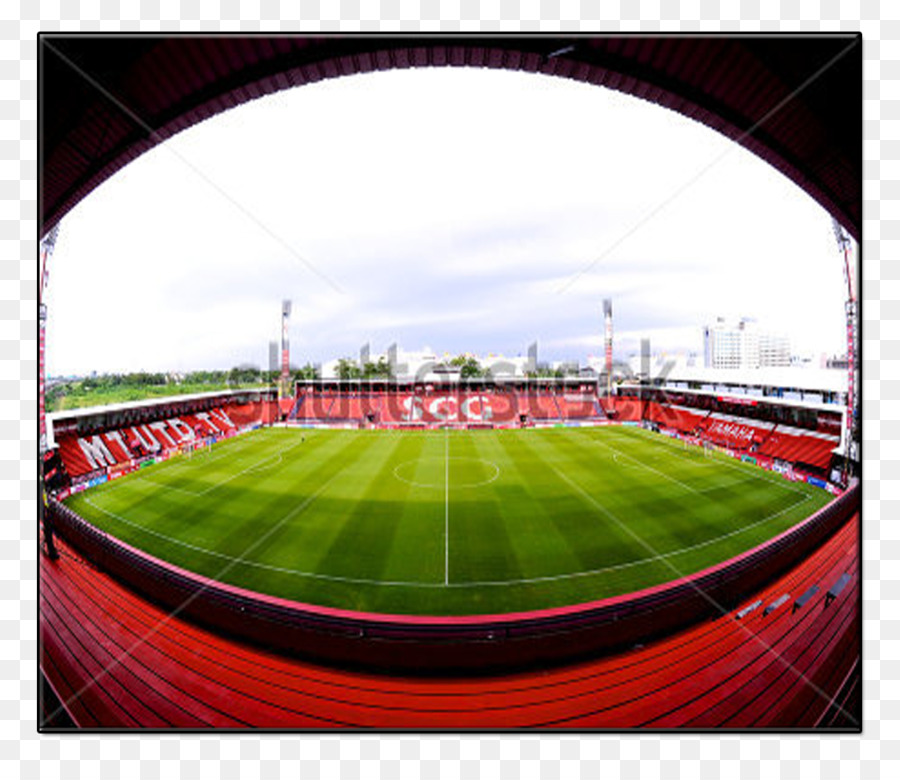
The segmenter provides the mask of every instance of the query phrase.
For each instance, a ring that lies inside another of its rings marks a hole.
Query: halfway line
[[[449,437],[449,429],[445,429],[445,530],[444,538],[445,556],[445,570],[444,585],[449,584],[449,459],[448,455]]]

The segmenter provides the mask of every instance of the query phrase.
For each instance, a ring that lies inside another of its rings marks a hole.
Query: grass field
[[[308,603],[369,611],[410,614],[478,614],[520,611],[584,602],[653,585],[702,569],[751,547],[793,525],[829,501],[828,493],[802,483],[790,483],[775,474],[635,428],[603,428],[477,431],[312,431],[265,429],[222,442],[209,452],[180,456],[70,498],[68,504],[98,526],[137,547],[200,574],[251,589]]]

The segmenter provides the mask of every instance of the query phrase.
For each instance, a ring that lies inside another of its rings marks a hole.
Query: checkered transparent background
[[[783,1],[649,0],[543,0],[365,1],[359,0],[183,0],[6,1],[0,4],[0,243],[4,249],[0,261],[0,431],[0,509],[3,518],[0,533],[0,663],[4,671],[0,701],[0,771],[4,777],[40,778],[113,777],[151,779],[174,776],[248,778],[288,774],[306,779],[367,777],[422,778],[735,777],[751,779],[774,776],[840,778],[900,777],[900,608],[900,578],[895,563],[900,547],[900,482],[900,372],[896,369],[900,350],[900,262],[900,209],[896,203],[900,194],[900,15],[896,2]],[[708,31],[862,31],[864,35],[865,238],[863,276],[865,486],[864,734],[860,737],[636,736],[395,735],[367,736],[41,736],[36,733],[36,439],[36,191],[37,91],[36,36],[39,31],[193,31],[238,29],[272,31]]]

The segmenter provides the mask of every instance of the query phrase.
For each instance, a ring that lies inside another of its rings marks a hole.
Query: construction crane
[[[847,290],[845,304],[845,321],[847,344],[848,379],[847,392],[847,401],[844,430],[844,460],[841,481],[846,487],[851,459],[858,460],[857,443],[859,439],[858,414],[858,310],[855,266],[853,260],[852,240],[837,220],[833,219],[832,224],[836,241],[843,260],[844,279]]]

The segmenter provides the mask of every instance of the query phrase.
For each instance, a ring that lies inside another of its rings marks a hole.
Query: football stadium
[[[42,505],[40,523],[40,725],[42,729],[654,729],[861,729],[859,376],[856,304],[848,271],[848,365],[840,385],[774,370],[761,382],[734,375],[613,373],[612,301],[604,300],[605,362],[593,376],[465,376],[445,364],[411,377],[292,379],[289,373],[288,300],[282,306],[281,379],[277,386],[213,391],[46,413],[40,385]],[[818,89],[785,106],[776,125],[765,118],[820,60],[832,63],[832,86],[860,91],[860,50],[834,58],[850,41],[835,37],[794,54],[761,40],[697,39],[240,38],[150,38],[124,50],[81,39],[51,38],[41,53],[46,81],[42,219],[43,286],[59,220],[104,179],[170,134],[253,98],[310,81],[380,69],[456,65],[542,72],[616,89],[692,116],[746,146],[800,185],[832,215],[841,251],[860,238],[859,166],[852,119],[838,120]],[[104,73],[119,72],[117,95],[153,118],[149,137],[69,66],[89,71],[102,57]],[[740,90],[710,77],[711,62],[726,62]],[[103,148],[90,157],[77,152],[77,139],[94,138]]]

